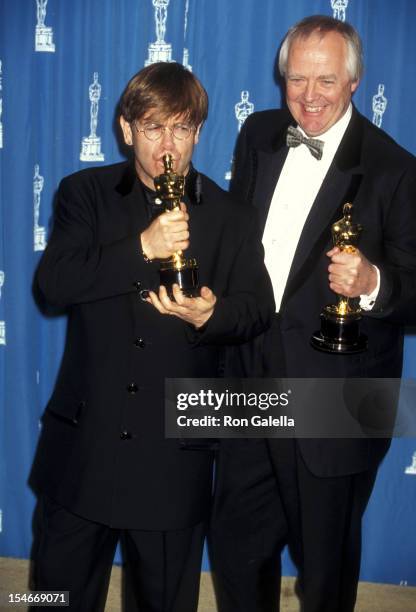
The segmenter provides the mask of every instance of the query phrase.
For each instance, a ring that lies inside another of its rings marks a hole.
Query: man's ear
[[[351,82],[351,94],[353,94],[355,92],[359,85],[360,81],[358,80]]]
[[[121,114],[119,121],[120,121],[120,125],[123,133],[124,140],[126,145],[131,146],[133,143],[133,139],[132,130],[130,125]]]

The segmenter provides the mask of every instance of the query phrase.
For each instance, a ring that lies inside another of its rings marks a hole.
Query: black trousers
[[[40,498],[34,516],[33,576],[34,590],[69,591],[69,610],[79,612],[100,612],[104,610],[111,570],[117,543],[121,539],[126,565],[126,578],[123,596],[124,604],[123,609],[128,612],[197,612],[201,561],[205,531],[204,524],[181,530],[161,532],[134,530],[119,530],[87,520],[68,511],[48,498]],[[35,607],[33,612],[43,608]],[[45,610],[55,609],[46,606]]]
[[[352,612],[355,604],[361,557],[361,521],[376,477],[376,469],[354,475],[330,478],[318,478],[311,473],[304,463],[295,440],[223,440],[219,457],[215,501],[209,539],[214,576],[220,612],[278,612],[279,606],[281,567],[280,554],[287,543],[298,570],[297,590],[302,603],[302,612]],[[271,461],[269,443],[274,445]]]

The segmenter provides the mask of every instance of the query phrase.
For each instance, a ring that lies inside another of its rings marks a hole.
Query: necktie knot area
[[[292,126],[289,126],[287,131],[286,142],[287,146],[292,147],[296,147],[302,144],[306,145],[313,157],[319,160],[322,158],[324,142],[322,140],[311,138],[305,136],[297,129]]]

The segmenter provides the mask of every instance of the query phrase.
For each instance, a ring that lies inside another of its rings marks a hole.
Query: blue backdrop
[[[41,317],[32,298],[32,275],[46,244],[54,194],[61,177],[89,165],[112,163],[122,160],[114,129],[114,113],[117,100],[128,79],[149,61],[172,59],[187,64],[201,79],[210,95],[210,114],[195,155],[196,166],[227,188],[233,149],[239,127],[250,112],[280,105],[280,93],[272,77],[277,47],[290,24],[311,13],[333,14],[352,23],[363,37],[367,70],[354,100],[360,111],[409,150],[416,154],[416,129],[414,120],[416,39],[416,3],[412,0],[31,0],[0,0],[0,491],[0,555],[27,557],[30,551],[33,498],[26,481],[38,435],[40,417],[52,388],[62,352],[65,332],[65,319]],[[381,470],[365,519],[362,579],[416,585],[416,440],[396,440]],[[405,377],[416,377],[416,339],[409,335],[406,346]],[[284,570],[289,574],[294,570],[286,556]]]

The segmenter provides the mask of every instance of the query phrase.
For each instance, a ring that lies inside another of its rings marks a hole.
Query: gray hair
[[[292,27],[288,31],[282,44],[279,55],[279,71],[282,76],[286,76],[288,58],[290,47],[294,40],[299,39],[307,39],[311,34],[318,33],[323,37],[330,32],[336,32],[343,36],[347,45],[347,58],[346,67],[352,82],[356,82],[361,78],[363,71],[362,45],[361,40],[356,30],[349,24],[328,16],[320,15],[315,15],[303,19]]]

